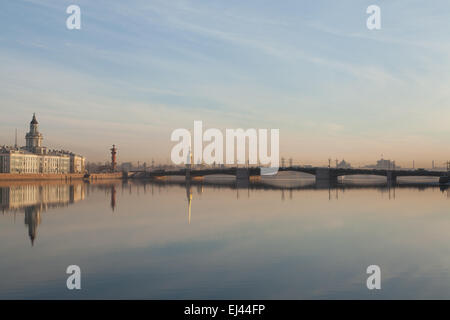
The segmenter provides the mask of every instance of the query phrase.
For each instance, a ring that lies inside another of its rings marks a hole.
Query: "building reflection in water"
[[[13,212],[14,214],[23,210],[25,215],[24,222],[28,229],[28,235],[33,246],[37,235],[37,229],[41,221],[41,213],[55,207],[62,207],[85,199],[85,186],[82,182],[78,184],[31,184],[15,185],[4,187],[0,187],[0,208],[3,212]]]
[[[192,194],[191,185],[189,180],[187,180],[186,183],[186,192],[188,203],[188,224],[190,224],[191,220],[191,212]]]
[[[36,237],[37,232],[37,228],[41,221],[41,206],[29,206],[25,207],[25,217],[24,221],[26,226],[28,226],[28,233],[31,243],[32,247],[34,245],[34,241]]]

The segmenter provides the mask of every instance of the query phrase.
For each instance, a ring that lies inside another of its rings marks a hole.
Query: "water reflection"
[[[0,207],[3,213],[7,212],[11,212],[15,214],[23,210],[25,217],[24,222],[28,229],[28,235],[33,246],[37,233],[37,229],[41,221],[41,213],[53,208],[66,206],[85,199],[85,186],[82,182],[78,184],[16,184],[9,186],[0,187]]]
[[[110,202],[112,211],[114,211],[114,210],[116,206],[116,187],[115,185],[111,185],[111,200]]]
[[[42,207],[38,206],[27,206],[29,207],[25,207],[25,223],[28,227],[28,234],[31,241],[31,244],[34,245],[34,241],[36,237],[37,230],[37,226],[39,225],[41,220],[40,215]]]
[[[15,297],[74,298],[65,287],[64,269],[70,264],[76,263],[89,270],[85,284],[90,287],[79,295],[85,298],[253,298],[369,297],[365,285],[365,268],[376,261],[383,269],[383,297],[406,298],[426,294],[430,297],[450,297],[450,280],[450,217],[448,213],[448,189],[433,183],[404,183],[396,186],[370,181],[347,181],[335,184],[316,184],[312,179],[262,179],[239,184],[232,179],[179,181],[169,179],[156,181],[135,180],[86,183],[13,183],[0,185],[0,256],[0,297]],[[428,291],[412,290],[414,286],[419,287],[426,283]],[[13,219],[17,215],[21,224],[15,225]]]
[[[111,211],[114,212],[117,204],[117,193],[116,189],[120,187],[123,192],[128,189],[129,195],[133,194],[133,188],[139,194],[141,187],[146,195],[147,188],[151,187],[151,195],[155,197],[155,186],[161,192],[162,188],[184,187],[186,191],[188,224],[191,224],[193,195],[192,187],[195,186],[200,197],[206,187],[213,190],[227,189],[236,191],[236,199],[240,199],[240,195],[245,191],[248,199],[252,191],[280,191],[281,201],[292,200],[294,191],[311,190],[328,190],[328,201],[339,200],[339,193],[344,193],[348,190],[375,190],[379,192],[388,194],[388,200],[396,200],[396,189],[414,189],[419,190],[438,189],[450,199],[449,188],[446,186],[439,186],[435,183],[410,183],[393,186],[383,183],[337,183],[333,184],[325,183],[316,183],[312,180],[274,179],[241,182],[230,179],[217,180],[219,181],[211,181],[199,180],[185,181],[157,180],[153,181],[143,180],[125,181],[103,182],[92,184],[82,182],[70,184],[61,183],[57,184],[47,183],[28,183],[22,184],[18,183],[8,186],[0,186],[0,208],[3,213],[7,212],[12,213],[23,212],[25,225],[28,229],[28,236],[33,247],[37,234],[37,230],[42,218],[42,213],[54,208],[64,207],[83,200],[95,189],[103,190],[105,193],[109,193]]]
[[[191,211],[192,197],[192,193],[190,181],[188,181],[190,180],[186,181],[186,193],[188,204],[188,224],[190,224],[191,220]]]

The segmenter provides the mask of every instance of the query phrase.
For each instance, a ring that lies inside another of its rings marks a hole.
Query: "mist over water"
[[[435,180],[403,181],[396,187],[388,187],[383,179],[345,179],[337,185],[317,185],[312,178],[283,176],[242,183],[225,177],[187,183],[182,180],[156,181],[118,181],[89,184],[78,182],[69,184],[45,182],[35,183],[3,183],[0,188],[0,298],[77,299],[84,298],[207,299],[400,298],[450,298],[450,201],[448,189],[439,187]],[[381,290],[369,291],[366,286],[366,267],[373,264],[380,266],[382,275]],[[74,264],[80,266],[82,274],[81,290],[68,290],[66,286],[66,267]]]

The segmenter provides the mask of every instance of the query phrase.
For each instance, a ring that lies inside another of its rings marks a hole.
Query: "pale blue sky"
[[[326,163],[329,156],[346,159],[353,163],[374,162],[382,154],[405,166],[413,159],[423,166],[450,158],[448,143],[450,112],[450,1],[316,1],[237,1],[222,0],[182,1],[170,0],[126,1],[4,0],[0,12],[0,112],[0,144],[13,144],[16,126],[22,141],[33,111],[37,113],[46,146],[70,149],[95,161],[107,159],[109,144],[118,144],[120,161],[169,160],[171,146],[170,133],[177,128],[193,128],[193,120],[203,120],[205,127],[230,128],[280,128],[281,155],[307,163]],[[382,30],[371,31],[366,28],[366,9],[371,3],[381,6]],[[66,7],[75,3],[81,7],[81,30],[66,30]]]

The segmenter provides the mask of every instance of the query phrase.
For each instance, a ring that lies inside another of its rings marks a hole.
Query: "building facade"
[[[39,173],[50,174],[84,173],[85,169],[85,158],[68,151],[56,150],[51,150],[42,146],[43,136],[39,131],[39,125],[34,114],[30,125],[30,131],[25,135],[26,146],[20,148],[16,147],[6,147],[4,146],[0,148],[0,173],[31,174],[35,174]]]
[[[70,172],[73,173],[84,173],[85,171],[85,158],[81,156],[71,153],[70,156]]]

